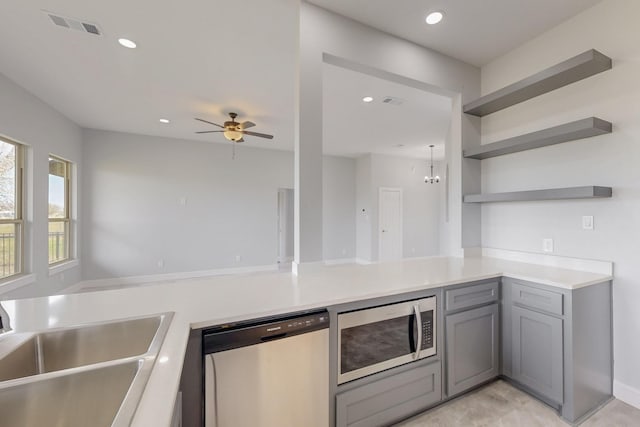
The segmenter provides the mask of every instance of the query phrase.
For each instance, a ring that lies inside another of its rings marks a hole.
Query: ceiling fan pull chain
[[[232,141],[232,160],[235,160],[235,148],[236,146],[235,142]]]

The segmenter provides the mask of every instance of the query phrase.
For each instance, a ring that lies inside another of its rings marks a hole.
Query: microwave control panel
[[[425,312],[421,312],[422,324],[422,349],[432,348],[434,340],[433,333],[433,309]]]

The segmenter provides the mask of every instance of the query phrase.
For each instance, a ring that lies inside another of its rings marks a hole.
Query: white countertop
[[[15,331],[28,331],[171,311],[175,314],[133,421],[133,427],[169,426],[182,368],[182,364],[190,328],[200,328],[223,323],[332,305],[366,299],[502,276],[531,281],[570,290],[610,280],[610,275],[557,268],[485,257],[461,258],[437,257],[367,265],[351,265],[329,266],[297,276],[287,273],[269,273],[189,279],[131,288],[2,302],[12,320],[12,325]]]

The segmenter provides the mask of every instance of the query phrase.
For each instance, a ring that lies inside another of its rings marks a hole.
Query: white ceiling
[[[396,83],[328,64],[324,64],[323,73],[323,150],[325,154],[352,157],[357,157],[367,153],[373,153],[425,158],[429,155],[428,144],[434,144],[434,160],[444,157],[444,142],[451,118],[452,107],[450,98],[423,91]],[[388,96],[396,97],[404,100],[401,105],[386,104],[381,101]],[[375,99],[368,104],[361,100],[367,95]]]
[[[229,143],[219,134],[197,135],[193,132],[213,128],[192,119],[197,116],[221,124],[229,111],[238,112],[240,120],[251,120],[258,125],[251,130],[276,135],[272,141],[247,136],[245,145],[293,150],[296,69],[298,44],[298,14],[291,0],[237,0],[230,2],[203,0],[161,1],[155,0],[120,0],[98,1],[74,0],[0,1],[0,72],[31,92],[83,127],[196,140]],[[593,4],[597,0],[396,0],[313,0],[313,2],[394,34],[477,64],[482,63]],[[350,76],[348,72],[328,68],[326,79],[325,136],[328,152],[350,155],[360,152],[386,152],[404,155],[417,155],[430,142],[437,143],[443,139],[443,99],[376,79]],[[104,33],[100,37],[55,26],[42,10],[98,24]],[[396,107],[374,103],[363,107],[358,89],[379,96],[394,95],[408,100],[404,106]],[[445,21],[434,28],[423,23],[424,12],[433,8],[445,9]],[[126,49],[117,44],[118,37],[130,38],[139,44],[137,50]],[[169,126],[159,123],[160,118],[171,119]],[[404,151],[392,146],[405,143]]]
[[[201,0],[166,1],[150,0],[21,0],[0,2],[0,72],[28,90],[83,127],[198,140],[228,142],[219,134],[197,135],[193,132],[214,128],[193,119],[199,117],[219,123],[223,122],[227,111],[237,111],[240,120],[251,120],[257,124],[253,131],[276,135],[273,141],[252,137],[246,137],[246,144],[285,149],[293,149],[294,91],[298,43],[298,15],[291,3],[280,0],[236,0],[228,2]],[[97,23],[105,33],[102,37],[54,26],[42,9],[58,14]],[[123,48],[116,42],[119,37],[131,38],[139,45],[133,50]],[[165,117],[172,121],[164,126],[158,120]]]
[[[386,32],[477,66],[481,66],[599,2],[601,0],[393,0],[308,0],[309,2]],[[444,20],[436,25],[426,25],[424,19],[428,13],[436,10],[443,11],[445,15]]]

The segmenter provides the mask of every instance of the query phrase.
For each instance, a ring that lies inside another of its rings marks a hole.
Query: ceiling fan
[[[237,114],[231,111],[229,114],[231,121],[225,121],[223,126],[200,118],[195,118],[196,120],[222,128],[222,130],[200,131],[197,134],[211,133],[222,132],[225,138],[235,143],[244,142],[243,136],[246,135],[270,139],[273,139],[273,135],[247,131],[245,129],[255,126],[255,123],[248,121],[240,123],[235,121]]]

